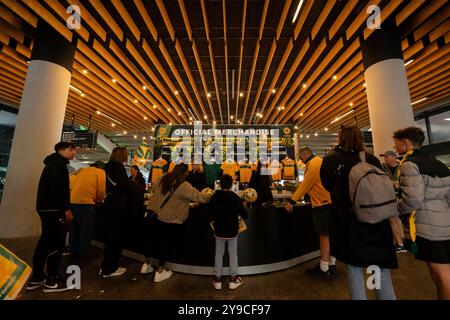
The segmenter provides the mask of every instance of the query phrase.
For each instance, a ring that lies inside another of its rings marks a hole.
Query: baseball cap
[[[387,156],[391,156],[397,158],[397,154],[393,151],[387,151],[383,154],[380,154],[381,157]]]

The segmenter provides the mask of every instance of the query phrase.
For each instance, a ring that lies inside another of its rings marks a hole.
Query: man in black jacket
[[[75,144],[68,142],[58,142],[54,148],[55,152],[45,158],[44,162],[45,166],[41,175],[38,188],[36,208],[41,220],[42,233],[35,250],[33,260],[33,274],[28,285],[27,290],[33,290],[44,286],[44,292],[60,292],[70,290],[59,274],[60,261],[65,244],[65,238],[64,225],[73,219],[73,215],[70,209],[70,186],[68,168],[69,160],[73,159],[75,155]],[[47,278],[43,270],[47,261]]]

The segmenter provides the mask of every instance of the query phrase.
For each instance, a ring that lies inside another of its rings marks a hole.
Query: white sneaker
[[[152,266],[151,265],[151,264],[144,263],[141,268],[141,274],[145,274],[152,273],[154,270]]]
[[[242,285],[242,281],[243,282],[241,277],[238,276],[233,279],[230,279],[229,285],[229,289],[233,290],[237,288]]]
[[[102,274],[103,278],[107,278],[116,276],[120,276],[124,274],[125,273],[127,269],[123,267],[118,267],[118,269],[114,272],[108,275],[103,275]]]
[[[222,281],[221,281],[216,278],[214,278],[212,282],[215,289],[217,290],[221,290],[222,288]]]
[[[155,272],[154,278],[154,282],[157,283],[157,282],[161,282],[169,278],[173,275],[173,272],[170,270],[164,270],[160,272]]]

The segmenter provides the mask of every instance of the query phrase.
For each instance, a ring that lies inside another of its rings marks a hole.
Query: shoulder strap
[[[359,153],[359,157],[361,161],[361,162],[366,163],[366,158],[365,151],[360,151]]]
[[[169,193],[169,196],[164,200],[159,209],[160,211],[163,207],[170,199],[174,194],[178,188],[178,186],[176,189]]]
[[[107,177],[110,183],[114,186],[118,185],[117,184],[117,183],[112,180],[111,179],[108,174]]]

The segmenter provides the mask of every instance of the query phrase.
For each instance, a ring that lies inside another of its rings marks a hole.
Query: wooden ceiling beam
[[[236,90],[236,102],[235,115],[235,119],[238,119],[239,104],[240,98],[240,84],[241,80],[242,64],[244,48],[245,34],[246,15],[247,7],[247,0],[243,0],[243,10],[241,22],[241,37],[240,46],[239,61],[238,74]],[[243,124],[245,120],[246,119],[242,119]]]

